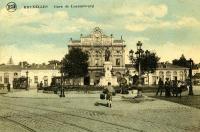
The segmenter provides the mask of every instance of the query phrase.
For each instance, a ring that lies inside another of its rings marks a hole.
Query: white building
[[[159,63],[157,68],[156,69],[154,73],[150,73],[148,78],[147,74],[146,74],[142,76],[143,82],[146,86],[149,82],[149,85],[154,85],[158,84],[159,78],[160,78],[165,82],[167,77],[170,80],[176,80],[176,79],[181,81],[185,81],[188,76],[189,72],[189,68],[182,67],[168,63]],[[131,76],[138,75],[138,73],[135,68],[131,65],[126,65],[126,69],[129,70],[129,73]]]
[[[58,67],[53,66],[49,65],[39,65],[31,66],[27,68],[21,67],[23,66],[15,65],[1,65],[0,68],[0,84],[4,84],[4,85],[8,84],[8,81],[11,85],[11,87],[13,86],[13,82],[14,78],[25,77],[29,76],[28,77],[28,82],[30,87],[36,87],[37,85],[37,83],[43,82],[44,86],[49,86],[52,80],[50,80],[54,77],[59,76],[61,75]]]

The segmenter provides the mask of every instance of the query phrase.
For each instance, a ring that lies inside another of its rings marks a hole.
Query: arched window
[[[183,81],[183,75],[184,77],[183,71],[180,71],[179,74],[180,80]]]
[[[5,84],[9,83],[9,73],[4,73],[4,82]]]
[[[170,81],[171,79],[171,71],[167,71],[166,74],[166,79],[167,77]]]
[[[164,72],[163,71],[159,71],[159,79],[160,77],[163,81],[164,79]]]
[[[173,80],[177,80],[177,71],[173,71]]]

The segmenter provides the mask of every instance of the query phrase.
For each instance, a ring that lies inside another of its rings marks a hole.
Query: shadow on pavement
[[[103,103],[97,102],[93,105],[98,106],[103,106],[107,107],[107,103]]]
[[[200,109],[200,95],[192,95],[194,96],[185,95],[181,97],[177,97],[171,96],[172,97],[159,96],[151,95],[153,96],[148,96],[150,97],[163,100],[172,102],[188,106]]]

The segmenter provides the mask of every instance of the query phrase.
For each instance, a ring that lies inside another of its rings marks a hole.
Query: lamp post
[[[142,45],[141,41],[138,41],[136,45],[137,47],[137,51],[135,53],[136,55],[136,56],[135,58],[133,54],[134,52],[135,51],[131,50],[129,52],[129,58],[130,56],[129,60],[130,59],[133,65],[137,60],[138,62],[138,78],[139,76],[138,85],[138,91],[137,96],[142,96],[141,87],[142,83],[141,85],[142,82],[141,77],[141,58],[144,52],[142,49]]]
[[[189,76],[190,80],[189,91],[189,95],[194,95],[193,92],[192,79],[192,71],[193,61],[190,57],[189,63],[190,63]]]
[[[143,54],[144,51],[143,51],[141,47],[142,47],[142,43],[139,41],[138,40],[137,46],[137,50],[136,55],[138,59],[139,63],[139,67],[138,70],[139,68],[138,73],[139,77],[139,81],[138,84],[139,82],[138,87],[138,96],[142,96],[142,91],[141,87],[142,83],[141,85],[142,82],[141,77],[141,58]]]
[[[149,69],[150,69],[149,65],[151,64],[151,60],[149,58],[150,53],[147,49],[145,52],[145,53],[147,60],[147,70],[148,84],[149,87],[149,71],[150,73]]]
[[[61,62],[61,88],[60,97],[65,97],[63,83],[63,59]]]
[[[29,73],[27,69],[26,74],[26,79],[27,77],[26,81],[27,79],[26,83],[27,81],[26,86],[26,90],[28,90],[29,83],[28,80],[28,75]]]

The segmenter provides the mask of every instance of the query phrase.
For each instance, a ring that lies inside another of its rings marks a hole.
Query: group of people
[[[42,81],[39,83],[37,83],[37,91],[43,89],[43,82]]]
[[[158,88],[156,93],[156,97],[160,91],[160,96],[162,96],[162,94],[165,90],[165,96],[168,97],[173,96],[171,95],[175,96],[176,94],[176,98],[177,97],[179,93],[181,98],[181,96],[182,88],[184,87],[181,81],[174,80],[172,81],[168,79],[170,78],[166,78],[165,84],[161,78],[160,78],[158,82]]]

